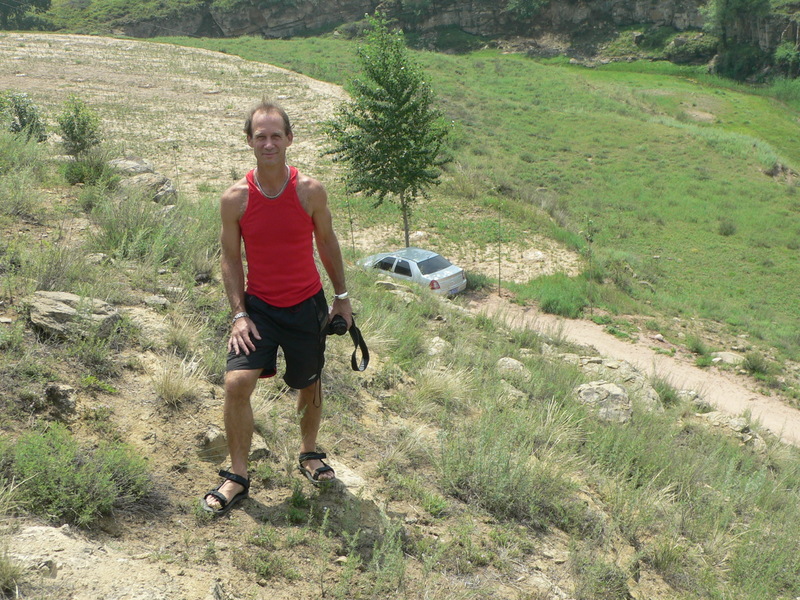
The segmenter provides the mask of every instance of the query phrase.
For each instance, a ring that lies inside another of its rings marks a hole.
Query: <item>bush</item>
[[[719,52],[716,68],[716,72],[720,75],[740,81],[744,81],[755,74],[769,62],[769,56],[757,47],[746,45],[730,45]]]
[[[778,45],[774,52],[773,59],[774,63],[781,71],[786,76],[791,78],[797,75],[800,70],[800,53],[793,43],[786,41]]]
[[[21,135],[27,139],[41,142],[47,139],[44,122],[38,108],[30,99],[27,94],[11,92],[0,96],[0,118],[7,123],[8,131]]]
[[[94,524],[101,515],[109,514],[113,508],[128,505],[140,499],[149,492],[151,485],[144,460],[120,444],[105,444],[96,449],[82,449],[66,427],[60,424],[51,424],[45,429],[24,435],[10,451],[12,477],[24,483],[21,488],[21,505],[28,510],[52,521],[63,521],[85,527]]]
[[[63,138],[63,142],[67,153],[74,156],[83,155],[100,143],[99,118],[95,112],[85,105],[84,101],[72,94],[65,103],[65,109],[58,118],[60,132]]]
[[[737,227],[735,223],[731,220],[727,218],[722,218],[719,224],[718,231],[721,236],[728,237],[734,235],[737,231]]]

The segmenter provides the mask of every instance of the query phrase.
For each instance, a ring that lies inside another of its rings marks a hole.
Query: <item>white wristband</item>
[[[347,299],[349,295],[347,291],[344,292],[340,294],[334,294],[334,296],[333,296],[335,300],[342,300]]]
[[[240,312],[235,314],[232,318],[232,323],[235,323],[238,319],[243,318],[249,318],[249,314],[246,312]]]

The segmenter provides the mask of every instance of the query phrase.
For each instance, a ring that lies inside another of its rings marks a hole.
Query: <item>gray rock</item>
[[[222,462],[228,455],[227,441],[224,432],[216,426],[211,426],[200,439],[198,450],[198,454],[201,459],[205,461],[216,463]]]
[[[741,355],[734,352],[729,352],[723,351],[721,352],[716,352],[712,353],[713,360],[716,362],[721,362],[725,364],[738,365],[744,362],[744,357]]]
[[[154,173],[141,173],[121,180],[118,185],[118,192],[122,199],[132,198],[138,194],[141,194],[155,202],[167,204],[177,198],[177,191],[170,179],[160,174]]]
[[[149,296],[144,299],[144,303],[148,306],[156,308],[165,308],[169,306],[169,300],[163,296],[153,295],[154,296]]]
[[[496,365],[497,370],[501,377],[506,377],[508,376],[521,378],[526,381],[530,381],[532,377],[530,372],[521,361],[508,357],[503,357],[498,360]]]
[[[627,392],[623,387],[616,383],[604,381],[595,381],[578,386],[576,394],[579,401],[597,410],[598,416],[603,420],[620,423],[626,423],[630,421],[632,414],[631,402]]]
[[[30,320],[33,326],[46,334],[67,339],[75,335],[85,337],[95,330],[98,336],[109,336],[121,317],[116,309],[109,304],[99,299],[83,298],[75,294],[64,292],[38,291],[26,300],[30,308]]]
[[[436,336],[431,341],[429,345],[428,352],[428,356],[437,356],[442,354],[452,347],[450,343],[440,337]]]
[[[154,173],[154,166],[147,160],[137,157],[123,157],[125,158],[114,159],[108,162],[108,165],[120,173],[127,175],[135,175],[145,173]]]
[[[69,385],[54,383],[46,385],[45,392],[45,401],[48,407],[53,413],[65,416],[70,415],[75,413],[76,409],[75,389]]]
[[[267,459],[272,457],[272,454],[266,442],[262,436],[257,433],[254,433],[252,438],[249,456],[249,461],[253,462]]]

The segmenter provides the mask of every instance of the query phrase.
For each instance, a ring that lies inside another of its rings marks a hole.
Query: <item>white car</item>
[[[387,252],[375,254],[359,260],[357,264],[366,269],[374,269],[395,278],[424,285],[430,288],[434,293],[451,295],[461,292],[466,288],[467,282],[463,269],[452,264],[442,256],[434,252],[414,247],[409,247],[393,252]]]

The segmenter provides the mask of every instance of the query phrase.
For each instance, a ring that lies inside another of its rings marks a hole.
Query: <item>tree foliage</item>
[[[390,30],[388,23],[380,13],[368,19],[371,26],[364,43],[357,51],[362,73],[351,81],[352,100],[339,108],[335,117],[325,125],[333,146],[327,153],[333,155],[335,160],[344,162],[348,168],[346,179],[348,190],[377,197],[376,207],[389,195],[398,201],[403,215],[406,247],[409,245],[409,221],[412,205],[419,196],[427,197],[427,188],[439,183],[440,167],[448,160],[443,154],[443,146],[447,136],[447,128],[440,111],[434,107],[434,95],[420,68],[409,57],[402,32]]]
[[[29,12],[44,12],[50,9],[51,4],[51,0],[3,0],[0,3],[0,28],[4,29],[8,29],[9,25],[25,15]]]
[[[74,156],[86,154],[92,148],[98,145],[101,141],[100,132],[100,120],[96,113],[90,108],[77,96],[72,95],[66,100],[64,110],[58,117],[59,128],[62,136],[65,149],[67,153]]]

